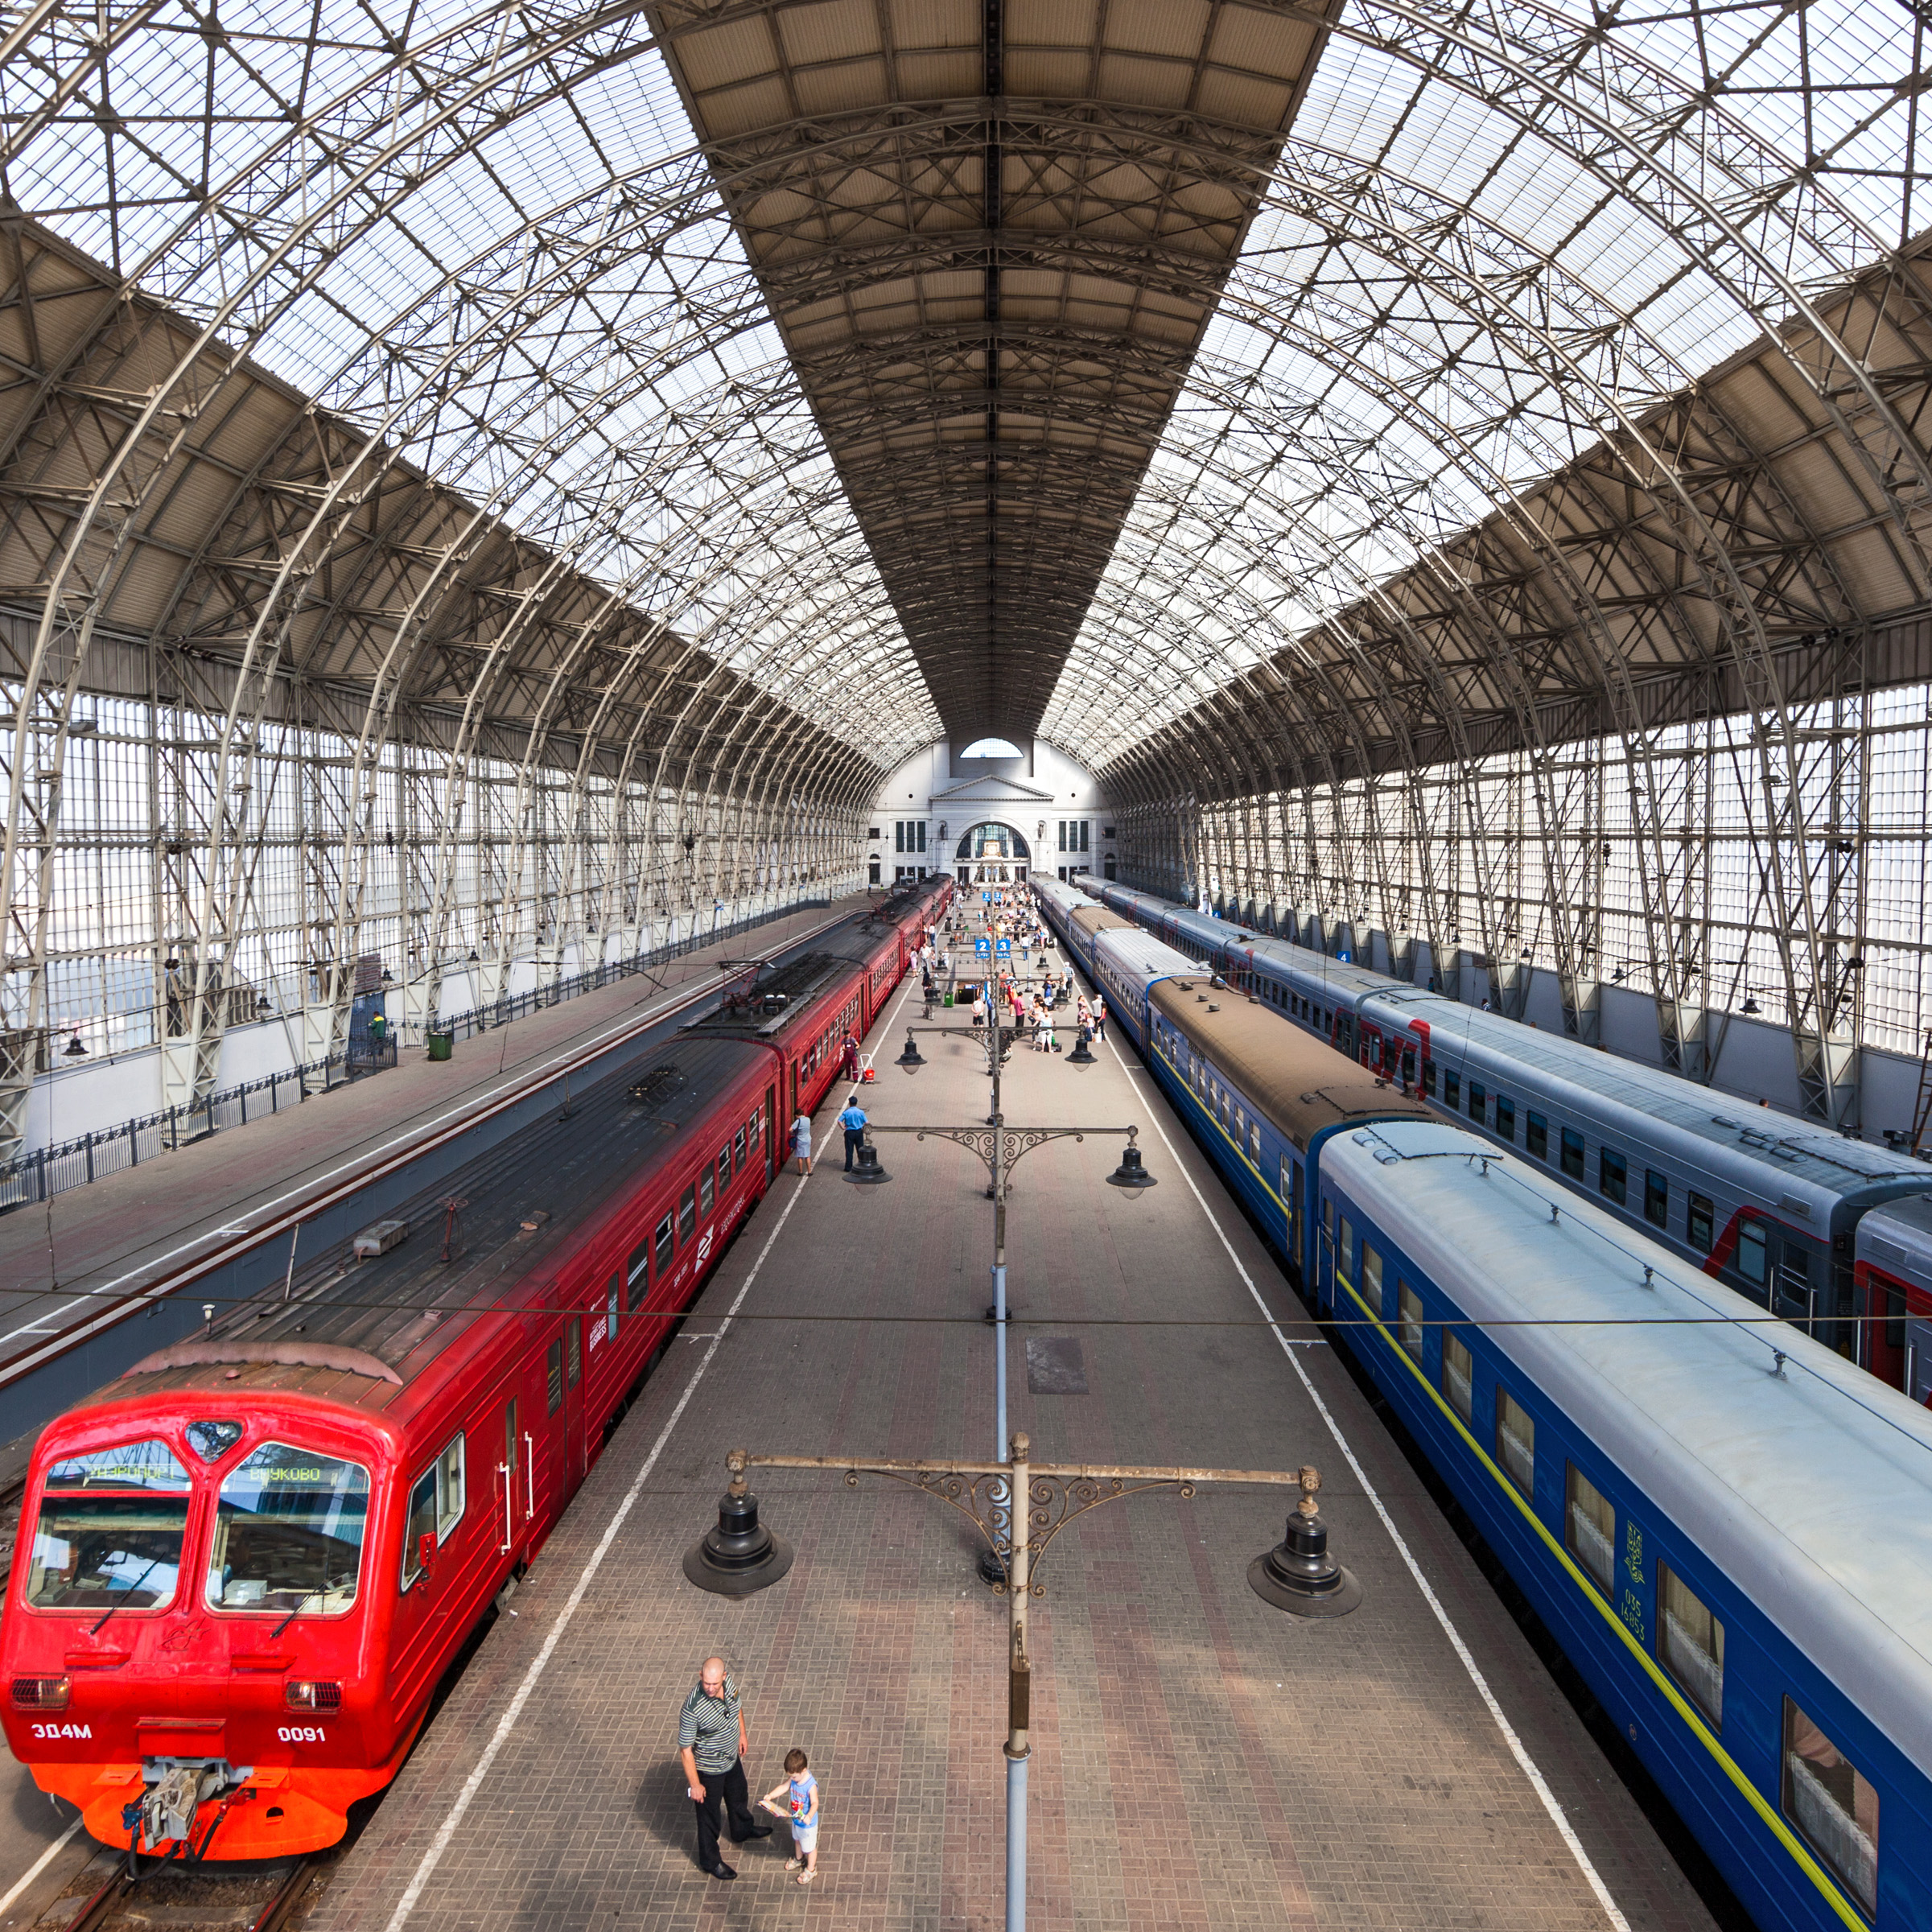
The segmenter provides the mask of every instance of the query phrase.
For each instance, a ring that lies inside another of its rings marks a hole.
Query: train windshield
[[[150,1440],[60,1456],[50,1466],[43,1485],[27,1580],[27,1601],[38,1608],[82,1610],[157,1609],[172,1601],[178,1582],[190,1499],[189,1476],[164,1441]]]
[[[273,1442],[257,1446],[222,1482],[211,1551],[205,1600],[216,1608],[327,1614],[347,1610],[355,1600],[370,1491],[368,1471],[356,1464],[306,1449]]]

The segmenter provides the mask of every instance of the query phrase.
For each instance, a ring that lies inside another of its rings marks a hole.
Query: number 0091
[[[318,1726],[286,1726],[278,1728],[276,1735],[279,1741],[299,1743],[319,1743],[326,1741],[326,1728]]]

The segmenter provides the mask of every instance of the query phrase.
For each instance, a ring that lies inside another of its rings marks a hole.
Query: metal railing
[[[391,1025],[381,1040],[352,1036],[346,1053],[220,1090],[191,1104],[169,1108],[29,1152],[0,1169],[0,1212],[45,1200],[278,1110],[285,1097],[291,1106],[398,1063],[398,1029]],[[702,931],[448,1017],[436,1015],[422,1030],[468,1037],[655,968],[794,912],[829,907],[829,896],[797,900],[781,910],[750,916]]]

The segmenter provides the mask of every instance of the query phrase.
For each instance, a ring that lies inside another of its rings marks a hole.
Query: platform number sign
[[[996,941],[995,949],[996,954],[1001,958],[1010,958],[1011,949],[1011,940],[1002,937]]]
[[[982,936],[974,939],[974,954],[980,957],[986,957],[991,953],[991,941],[987,937]]]

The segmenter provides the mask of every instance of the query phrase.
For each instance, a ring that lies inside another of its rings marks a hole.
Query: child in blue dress
[[[789,1816],[793,1839],[793,1854],[785,1869],[797,1872],[797,1884],[809,1885],[814,1877],[820,1809],[818,1782],[809,1773],[807,1756],[801,1749],[793,1749],[784,1761],[789,1779],[764,1796],[760,1804],[779,1817]],[[785,1799],[785,1808],[781,1810],[777,1800]]]

